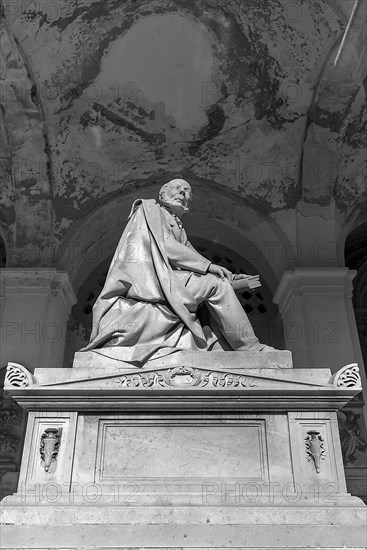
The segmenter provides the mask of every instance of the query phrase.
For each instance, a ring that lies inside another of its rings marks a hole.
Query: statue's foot
[[[257,345],[248,345],[242,346],[235,351],[249,351],[264,352],[283,351],[268,345],[260,343],[255,344]]]
[[[280,351],[273,347],[268,345],[264,345],[259,351],[263,352],[267,352],[278,351]]]

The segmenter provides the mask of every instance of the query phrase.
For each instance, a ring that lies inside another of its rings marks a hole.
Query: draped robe
[[[204,275],[210,263],[189,244],[181,244],[162,227],[166,222],[163,216],[162,207],[153,199],[146,200],[140,199],[134,202],[128,223],[123,233],[110,266],[104,287],[93,308],[93,326],[89,344],[80,351],[97,350],[107,356],[114,347],[119,347],[119,360],[140,365],[150,359],[184,349],[203,350],[208,349],[208,343],[201,326],[196,317],[197,303],[184,284],[193,272]]]

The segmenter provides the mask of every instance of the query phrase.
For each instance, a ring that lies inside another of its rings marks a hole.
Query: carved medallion
[[[217,371],[206,371],[183,366],[179,366],[166,370],[151,372],[147,372],[128,374],[118,378],[115,382],[125,388],[148,388],[152,389],[167,388],[184,388],[197,387],[210,389],[215,388],[228,388],[230,389],[237,388],[258,387],[251,378],[243,375]]]

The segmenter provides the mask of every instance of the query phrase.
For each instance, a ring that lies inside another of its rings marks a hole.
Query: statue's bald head
[[[192,199],[192,189],[189,183],[182,179],[178,178],[170,181],[162,186],[159,193],[159,199],[160,203],[166,206],[175,212],[180,218],[185,213],[189,211],[189,205]]]

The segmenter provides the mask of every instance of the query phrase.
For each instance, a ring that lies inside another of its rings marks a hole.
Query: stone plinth
[[[332,376],[330,369],[304,369],[280,368],[285,356],[251,359],[248,353],[220,354],[228,359],[225,367],[217,366],[222,359],[213,360],[211,368],[207,361],[210,353],[177,353],[175,365],[157,361],[141,369],[117,365],[87,366],[90,359],[85,353],[85,364],[72,369],[36,369],[32,375],[20,365],[10,364],[7,371],[6,389],[20,405],[30,412],[18,491],[2,503],[2,548],[78,548],[82,547],[132,549],[236,548],[299,549],[364,548],[366,508],[361,500],[347,493],[340,448],[336,411],[361,390],[357,364],[348,365]]]
[[[278,350],[273,352],[262,353],[249,351],[245,353],[230,351],[223,353],[223,351],[201,352],[178,351],[147,362],[144,369],[154,369],[156,366],[161,367],[174,367],[180,365],[193,368],[197,366],[211,368],[209,369],[218,368],[227,370],[234,367],[254,369],[255,368],[293,368],[292,353],[287,350]],[[79,352],[75,353],[73,368],[84,368],[90,369],[90,367],[100,368],[123,367],[131,370],[131,365],[121,360],[121,348],[117,347],[105,347],[99,350],[95,350],[88,352]]]

